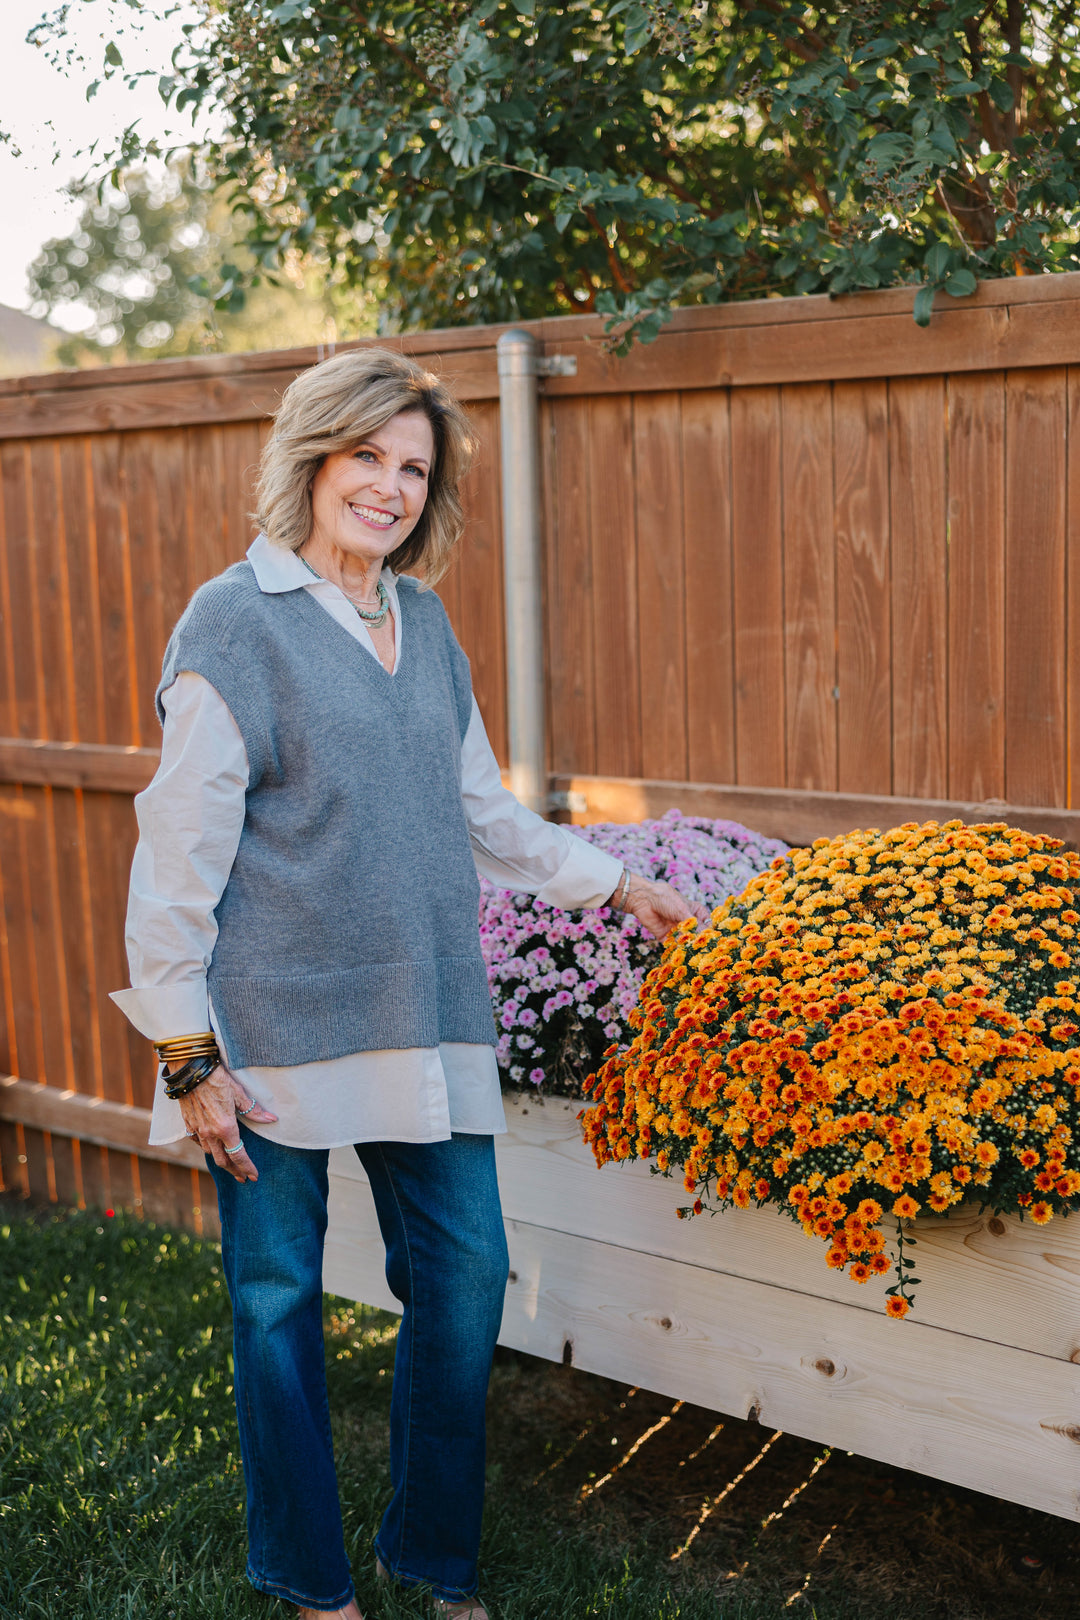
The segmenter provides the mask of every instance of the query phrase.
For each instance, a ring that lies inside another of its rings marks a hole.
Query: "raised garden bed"
[[[575,1120],[580,1103],[522,1095],[506,1098],[509,1135],[498,1140],[499,1170],[512,1267],[501,1336],[502,1344],[708,1407],[1073,1519],[1080,1518],[1080,1218],[1054,1219],[1047,1226],[979,1215],[975,1208],[916,1222],[920,1278],[917,1312],[902,1322],[882,1314],[887,1276],[861,1286],[821,1265],[820,1246],[773,1209],[732,1210],[687,1222],[676,1220],[674,1187],[637,1161],[597,1170]],[[331,1154],[331,1214],[324,1275],[326,1289],[374,1305],[398,1308],[384,1281],[382,1245],[365,1177],[351,1148]]]

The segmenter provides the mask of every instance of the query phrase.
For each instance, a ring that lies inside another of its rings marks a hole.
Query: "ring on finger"
[[[227,1147],[223,1145],[223,1150],[227,1155],[232,1156],[242,1151],[244,1145],[242,1140],[232,1147]]]
[[[253,1098],[248,1104],[246,1108],[240,1109],[236,1109],[236,1116],[239,1118],[244,1117],[256,1107],[256,1102]]]

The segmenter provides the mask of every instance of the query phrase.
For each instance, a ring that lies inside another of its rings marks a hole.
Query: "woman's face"
[[[328,454],[311,483],[313,522],[311,540],[320,551],[326,545],[365,561],[383,558],[397,549],[416,526],[425,505],[434,451],[432,428],[426,413],[413,410],[397,414],[349,453]]]

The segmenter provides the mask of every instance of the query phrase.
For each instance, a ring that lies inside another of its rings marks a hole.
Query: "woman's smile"
[[[349,510],[362,522],[379,529],[387,529],[398,520],[400,514],[382,510],[369,506],[348,502]]]

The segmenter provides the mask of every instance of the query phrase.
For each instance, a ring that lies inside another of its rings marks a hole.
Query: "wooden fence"
[[[598,323],[585,317],[534,323],[542,353],[574,359],[577,373],[544,379],[542,389],[551,785],[585,795],[584,819],[632,818],[671,806],[731,815],[795,842],[860,825],[987,811],[1076,841],[1080,824],[1080,459],[1080,275],[991,283],[963,304],[946,300],[925,332],[912,324],[910,292],[782,301],[682,312],[655,344],[619,361],[605,354]],[[147,1048],[106,998],[125,981],[122,914],[134,831],[131,796],[152,774],[158,737],[151,701],[167,631],[196,584],[242,554],[250,538],[250,486],[267,419],[288,380],[322,355],[307,350],[0,381],[0,871],[0,1171],[4,1187],[43,1198],[129,1205],[212,1229],[212,1190],[190,1147],[144,1147],[153,1075]],[[484,449],[468,491],[469,539],[442,593],[468,653],[496,752],[506,755],[495,327],[400,339],[444,373],[472,409]]]

